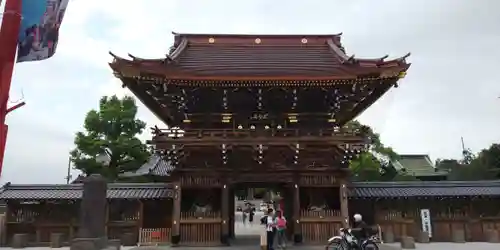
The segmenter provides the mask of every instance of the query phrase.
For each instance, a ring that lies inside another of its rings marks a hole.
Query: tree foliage
[[[466,181],[481,180],[500,179],[500,144],[493,144],[488,148],[483,150],[477,154],[473,154],[469,149],[464,150],[463,155],[463,159],[457,160],[454,159],[442,160],[437,161],[437,167],[449,171],[448,180],[459,180]]]
[[[393,163],[399,159],[398,154],[390,147],[385,146],[381,141],[379,134],[374,132],[370,127],[363,125],[357,121],[352,121],[345,126],[350,128],[363,130],[370,141],[369,150],[360,154],[358,158],[351,160],[349,166],[352,172],[352,179],[356,181],[410,181],[417,180],[412,176],[404,175],[404,173],[399,173],[396,169]]]
[[[116,180],[121,173],[135,170],[148,159],[149,153],[146,146],[136,137],[142,132],[146,125],[143,121],[136,119],[137,109],[137,105],[132,97],[124,97],[122,100],[115,96],[108,97],[104,95],[99,102],[99,110],[92,110],[87,113],[84,122],[84,132],[77,132],[74,142],[77,147],[71,151],[71,160],[75,168],[82,171],[86,176],[97,172],[110,180]],[[99,160],[104,156],[106,162]]]

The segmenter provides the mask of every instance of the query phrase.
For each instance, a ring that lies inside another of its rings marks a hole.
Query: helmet
[[[358,222],[362,220],[362,216],[359,214],[355,214],[353,217],[356,222]]]

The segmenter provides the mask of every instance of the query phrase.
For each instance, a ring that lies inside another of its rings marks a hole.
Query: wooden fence
[[[169,228],[140,228],[139,233],[139,240],[138,245],[140,246],[145,245],[149,245],[149,246],[153,245],[157,246],[162,244],[169,243],[171,238],[171,229]]]
[[[342,218],[340,215],[340,211],[336,210],[325,210],[317,211],[305,210],[301,210],[300,214],[301,216],[300,221],[300,225],[302,233],[303,238],[303,242],[307,244],[325,244],[329,238],[335,235],[338,235],[339,230],[342,226]]]

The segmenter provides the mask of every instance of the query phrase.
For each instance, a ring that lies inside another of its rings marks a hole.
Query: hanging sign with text
[[[421,209],[420,211],[422,226],[422,232],[427,232],[430,238],[432,237],[432,232],[431,219],[430,210],[428,209]]]

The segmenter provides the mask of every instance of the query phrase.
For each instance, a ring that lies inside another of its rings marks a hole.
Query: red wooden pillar
[[[0,176],[1,174],[1,170],[3,159],[5,154],[5,150],[7,138],[8,130],[8,125],[4,124],[2,125],[4,126],[0,125],[0,126],[2,130],[0,133],[0,171]]]
[[[0,89],[0,176],[3,165],[3,158],[5,150],[7,132],[7,128],[5,124],[5,120],[7,113],[7,103],[9,96],[10,87],[14,64],[16,60],[16,55],[18,36],[20,28],[21,16],[22,0],[6,0],[5,5],[5,9],[2,18],[2,23],[0,31]]]

